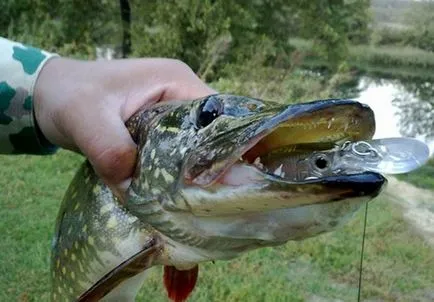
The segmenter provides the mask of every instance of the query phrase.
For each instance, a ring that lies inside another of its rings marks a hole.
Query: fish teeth
[[[263,165],[261,162],[261,158],[259,157],[258,157],[254,160],[253,165],[255,166],[259,168],[259,169],[263,169],[264,166]]]
[[[282,176],[280,175],[284,172],[282,172],[283,164],[282,164],[272,173],[278,176]]]

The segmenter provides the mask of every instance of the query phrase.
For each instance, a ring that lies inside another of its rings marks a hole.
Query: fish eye
[[[325,170],[329,167],[330,163],[329,159],[325,156],[324,155],[320,155],[315,159],[314,164],[317,169],[321,171]]]
[[[198,109],[197,124],[198,128],[203,128],[207,126],[212,123],[215,119],[223,113],[223,104],[220,100],[216,98],[211,96],[205,100],[201,103]]]

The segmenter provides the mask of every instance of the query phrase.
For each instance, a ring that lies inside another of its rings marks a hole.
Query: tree
[[[95,46],[118,43],[120,35],[120,19],[119,8],[114,1],[104,0],[77,0],[73,1],[65,0],[22,0],[18,1],[0,1],[0,34],[4,36],[55,52],[67,55],[86,57],[95,57]]]
[[[129,56],[131,52],[131,9],[128,0],[120,0],[120,8],[122,23],[122,30],[123,34],[122,41],[122,57],[125,58]]]
[[[325,60],[337,67],[346,58],[348,42],[362,42],[367,35],[368,14],[369,0],[328,0],[308,1],[296,0],[292,1],[278,0],[180,0],[156,1],[122,0],[118,1],[100,0],[22,0],[0,2],[0,22],[2,34],[63,54],[80,54],[87,57],[94,56],[94,47],[108,45],[114,48],[123,44],[124,55],[143,56],[160,56],[178,58],[186,62],[197,72],[210,78],[217,77],[225,64],[242,64],[247,60],[260,57],[260,64],[272,66],[279,60],[279,66],[285,68],[290,65],[290,54],[292,49],[287,39],[297,36],[313,40]]]
[[[276,0],[185,0],[160,2],[160,1],[133,2],[133,11],[136,12],[133,21],[133,29],[134,51],[136,55],[158,55],[176,57],[186,62],[196,71],[203,69],[203,64],[218,51],[220,60],[226,63],[242,62],[262,52],[265,64],[269,64],[279,57],[284,57],[288,60],[291,49],[287,39],[294,36],[315,40],[315,45],[325,59],[336,66],[347,56],[347,48],[349,41],[359,43],[368,38],[369,0],[336,1],[330,0],[308,1],[296,0],[292,1]],[[231,37],[223,40],[230,44],[220,48],[214,47],[222,42],[222,37]],[[219,63],[214,61],[217,67]]]
[[[394,105],[399,108],[400,127],[402,134],[413,137],[419,135],[424,135],[431,139],[434,139],[434,84],[424,79],[406,79],[400,81],[402,86],[402,90],[399,94],[393,101]]]

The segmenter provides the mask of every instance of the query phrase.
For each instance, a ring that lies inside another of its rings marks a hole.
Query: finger
[[[167,83],[162,95],[159,100],[161,101],[176,100],[190,100],[206,96],[211,94],[215,94],[217,92],[211,88],[204,83],[193,71],[189,66],[182,62],[178,61],[173,62],[172,59],[172,63],[168,64],[172,72],[166,72],[167,78],[165,81]]]
[[[217,92],[208,86],[193,72],[189,66],[179,60],[167,59],[141,59],[139,60],[115,61],[110,68],[117,70],[114,77],[106,79],[106,85],[112,89],[115,87],[118,91],[122,91],[122,99],[126,101],[122,103],[121,111],[122,119],[125,121],[136,112],[141,109],[148,107],[155,103],[160,101],[183,100],[192,100],[215,93]],[[130,79],[127,83],[121,79]],[[121,82],[123,86],[119,86]]]
[[[137,152],[136,147],[128,131],[124,126],[123,122],[120,117],[113,114],[105,114],[101,113],[98,120],[98,125],[91,123],[87,124],[83,124],[76,130],[74,135],[76,143],[92,164],[96,172],[103,180],[107,185],[120,191],[124,191],[128,185],[128,180],[134,171]]]

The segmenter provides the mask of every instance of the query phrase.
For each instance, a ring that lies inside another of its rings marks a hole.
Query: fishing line
[[[359,270],[359,275],[358,294],[358,300],[356,301],[360,302],[361,300],[361,292],[362,276],[363,262],[364,250],[366,231],[367,220],[368,208],[368,202],[366,202],[365,211],[364,224],[363,228],[363,232],[361,248],[361,254]]]

